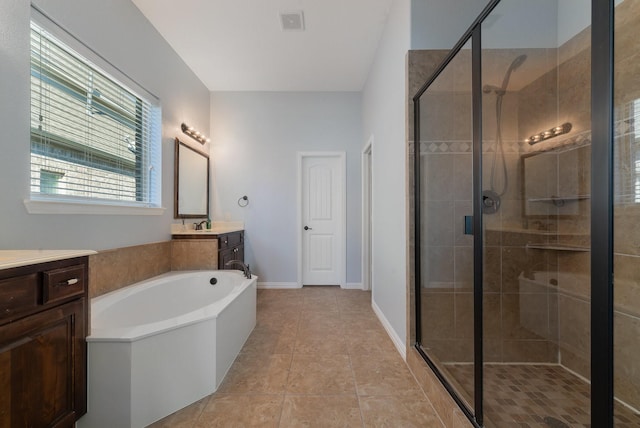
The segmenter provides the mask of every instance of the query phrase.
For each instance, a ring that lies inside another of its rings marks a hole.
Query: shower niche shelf
[[[590,199],[591,195],[571,195],[567,196],[554,196],[542,198],[530,198],[526,200],[529,202],[546,202],[551,203],[556,206],[564,206],[568,202],[573,202]]]
[[[527,244],[525,249],[549,250],[559,251],[580,252],[589,252],[590,248],[582,246],[571,245],[563,244]]]

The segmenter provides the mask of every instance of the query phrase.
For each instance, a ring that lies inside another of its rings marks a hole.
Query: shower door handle
[[[467,235],[473,235],[473,216],[464,216],[464,234]]]

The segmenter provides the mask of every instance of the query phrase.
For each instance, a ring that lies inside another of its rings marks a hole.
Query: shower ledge
[[[527,249],[550,250],[560,251],[581,252],[589,252],[591,248],[580,246],[561,244],[527,244],[525,248]]]
[[[575,237],[582,236],[586,237],[590,236],[580,232],[564,232],[544,230],[533,229],[517,228],[503,228],[497,229],[487,228],[486,231],[489,232],[503,232],[512,233],[527,234],[545,236],[562,236]]]

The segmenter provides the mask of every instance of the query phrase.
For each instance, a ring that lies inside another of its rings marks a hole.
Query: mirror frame
[[[209,155],[194,148],[181,141],[175,137],[174,172],[174,218],[209,218],[210,190],[210,164]],[[180,196],[186,193],[184,188],[181,188],[181,184],[184,185],[195,182],[199,182],[198,174],[206,175],[206,185],[202,190],[206,191],[206,206],[204,212],[183,212],[179,206]],[[180,158],[181,152],[184,156],[193,154],[191,152],[203,157],[205,161],[204,166],[207,171],[203,171],[195,165],[193,169],[189,169],[186,171],[180,171]]]

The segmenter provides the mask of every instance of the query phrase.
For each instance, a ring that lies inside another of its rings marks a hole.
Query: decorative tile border
[[[504,154],[521,154],[532,152],[564,150],[575,147],[585,146],[591,144],[591,131],[589,130],[566,137],[560,140],[551,140],[531,146],[522,141],[511,141],[503,143]],[[421,155],[439,154],[455,154],[472,153],[472,141],[420,141],[420,151]],[[633,120],[625,120],[616,124],[616,137],[635,132],[633,128]],[[483,153],[494,153],[496,149],[496,142],[485,142],[483,146]],[[409,154],[413,154],[414,141],[409,141]]]
[[[420,141],[420,151],[421,155],[438,154],[448,153],[451,154],[472,153],[472,141]],[[526,143],[515,141],[503,142],[504,153],[518,154],[526,152]],[[496,142],[485,142],[483,145],[483,153],[493,153],[496,149]],[[413,141],[409,141],[409,153],[413,155]]]

